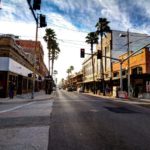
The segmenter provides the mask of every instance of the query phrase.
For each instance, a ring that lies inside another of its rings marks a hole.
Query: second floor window
[[[132,74],[135,74],[133,75],[138,74],[142,74],[142,67],[137,67],[132,69]]]
[[[118,77],[119,76],[119,72],[114,72],[113,75],[113,77]]]

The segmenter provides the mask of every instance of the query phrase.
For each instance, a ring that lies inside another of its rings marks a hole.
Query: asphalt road
[[[108,100],[96,97],[90,96],[85,94],[74,92],[68,92],[63,90],[59,90],[61,91],[54,92],[53,99],[44,99],[36,101],[4,103],[0,104],[0,150],[69,150],[150,150],[150,109],[139,106],[123,103],[113,100]]]
[[[47,150],[48,144],[48,137],[50,121],[50,114],[52,110],[52,106],[53,100],[48,100],[25,102],[16,102],[4,103],[0,105],[0,150]]]
[[[51,116],[49,135],[49,139],[48,150],[150,150],[150,110],[146,108],[129,104],[121,103],[85,95],[83,94],[76,94],[78,93],[63,91],[63,90],[58,92],[55,98],[53,105],[53,110]]]

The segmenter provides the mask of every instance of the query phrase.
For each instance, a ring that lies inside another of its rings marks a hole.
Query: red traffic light
[[[83,58],[85,57],[85,49],[81,48],[83,49],[80,49],[80,57]]]

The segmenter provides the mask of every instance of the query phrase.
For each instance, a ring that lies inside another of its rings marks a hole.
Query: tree
[[[58,55],[60,51],[58,44],[56,41],[56,35],[53,29],[49,28],[48,27],[45,31],[46,33],[44,37],[43,38],[47,43],[48,52],[48,56],[49,70],[49,76],[50,74],[50,59],[52,62],[52,68],[51,73],[53,77],[53,72],[54,60],[57,59]]]
[[[97,29],[97,34],[100,34],[101,40],[101,50],[103,54],[103,35],[107,35],[104,33],[111,32],[109,25],[108,27],[109,20],[108,22],[106,18],[99,18],[99,20],[96,24],[95,26]],[[105,86],[104,75],[103,60],[102,58],[101,60],[101,67],[102,81],[103,87],[102,92],[103,90],[103,95],[105,95]]]
[[[48,53],[48,57],[49,71],[49,76],[50,74],[50,65],[51,51],[52,43],[55,39],[56,41],[56,35],[53,29],[49,28],[48,27],[45,31],[46,33],[44,37],[43,38],[47,43]]]
[[[74,69],[74,66],[70,66],[70,72],[71,74]]]
[[[69,77],[69,73],[70,75],[71,71],[69,67],[66,72],[68,73],[68,79]]]
[[[52,71],[52,77],[53,75],[54,61],[55,60],[58,58],[58,55],[60,51],[58,44],[56,41],[57,40],[54,40],[52,46],[51,56],[53,57],[51,57],[52,63],[52,68],[51,73]]]
[[[88,33],[88,35],[86,37],[86,43],[91,44],[91,51],[92,65],[93,79],[93,91],[95,95],[95,81],[94,72],[95,74],[94,67],[93,54],[93,45],[98,43],[98,37],[96,33],[97,32],[92,32]]]

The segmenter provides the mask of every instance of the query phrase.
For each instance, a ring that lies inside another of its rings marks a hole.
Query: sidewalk
[[[31,93],[30,93],[19,95],[14,96],[14,98],[12,99],[8,98],[10,97],[4,98],[0,98],[0,103],[4,103],[17,102],[27,102],[41,100],[50,100],[53,96],[53,92],[50,96],[50,94],[45,94],[45,91],[38,91],[40,92],[35,92],[34,95],[34,99],[31,98]]]
[[[100,97],[106,99],[112,100],[120,102],[133,104],[146,105],[150,105],[150,99],[146,99],[132,98],[126,99],[113,97],[111,96],[105,96],[91,93],[84,93],[82,94],[92,95],[90,96]]]

